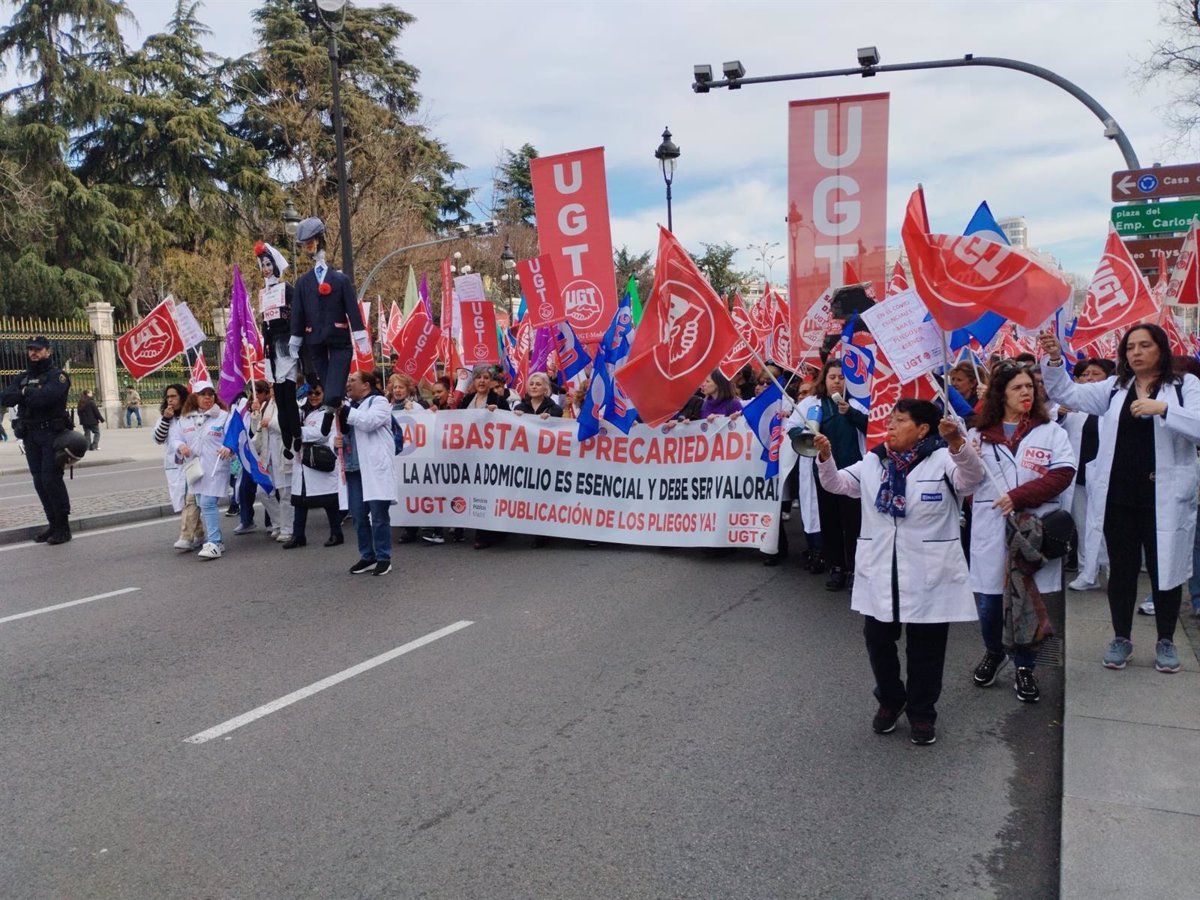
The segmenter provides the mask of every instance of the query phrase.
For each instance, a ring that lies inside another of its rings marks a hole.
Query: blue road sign
[[[1152,194],[1158,185],[1158,178],[1152,174],[1147,174],[1140,177],[1137,182],[1137,187],[1140,192],[1147,194]]]

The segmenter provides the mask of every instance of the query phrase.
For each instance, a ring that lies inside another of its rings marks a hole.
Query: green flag
[[[405,321],[420,301],[414,269],[411,265],[409,269],[404,301],[403,310]]]
[[[633,323],[636,327],[642,318],[643,314],[643,309],[640,300],[637,287],[636,278],[631,276],[627,284],[626,291],[630,295],[631,301],[631,310]]]

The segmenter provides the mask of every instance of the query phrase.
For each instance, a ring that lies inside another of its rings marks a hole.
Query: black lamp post
[[[340,92],[340,79],[336,33],[344,24],[347,0],[316,0],[319,19],[328,32],[327,50],[330,61],[332,92],[332,116],[335,140],[339,206],[339,222],[342,246],[343,272],[354,284],[353,256],[342,115]]]
[[[502,277],[506,292],[510,326],[511,328],[514,310],[512,291],[518,281],[514,270],[516,265],[516,257],[511,248],[510,244],[506,242],[500,257],[503,270]]]
[[[668,230],[673,232],[672,209],[672,184],[677,160],[680,155],[680,148],[671,140],[672,136],[669,129],[665,127],[662,142],[656,150],[654,155],[659,160],[666,187],[666,194],[668,221]]]
[[[283,218],[285,231],[291,243],[291,262],[294,267],[297,263],[297,255],[296,238],[298,227],[301,217],[290,198],[288,198],[282,217]]]

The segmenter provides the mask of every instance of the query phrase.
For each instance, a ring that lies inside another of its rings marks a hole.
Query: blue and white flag
[[[744,406],[743,413],[747,423],[763,447],[760,459],[766,463],[764,478],[769,479],[776,477],[779,473],[779,452],[783,437],[783,393],[777,384],[771,381],[760,394]]]
[[[564,320],[556,325],[556,345],[559,371],[564,381],[571,381],[580,375],[592,361],[591,358],[568,322]]]
[[[841,360],[847,398],[856,400],[867,410],[870,406],[870,383],[875,370],[874,353],[868,348],[856,345],[852,341],[854,321],[858,317],[856,313],[847,320],[841,336],[842,352]]]
[[[615,315],[597,349],[588,395],[583,400],[578,418],[579,426],[577,438],[581,441],[598,433],[602,419],[610,422],[627,435],[637,418],[636,410],[614,376],[628,356],[636,330],[633,324],[631,298],[628,292],[621,299]]]
[[[243,472],[249,475],[262,490],[269,493],[275,490],[271,477],[261,465],[252,448],[247,421],[250,414],[248,401],[241,408],[230,413],[223,442],[223,446],[236,454],[241,463]]]

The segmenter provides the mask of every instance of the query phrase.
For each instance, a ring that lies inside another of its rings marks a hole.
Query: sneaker
[[[1137,611],[1140,615],[1151,616],[1155,616],[1155,605],[1152,597],[1147,597],[1138,607]]]
[[[901,703],[898,708],[893,709],[881,704],[872,721],[872,727],[874,732],[881,735],[891,733],[896,727],[898,719],[903,712],[906,704]]]
[[[1031,703],[1038,702],[1040,698],[1040,691],[1032,669],[1028,667],[1016,667],[1014,687],[1017,698],[1024,702]]]
[[[789,511],[785,511],[781,513],[781,521],[790,521],[791,517],[791,513]]]
[[[234,517],[239,515],[239,507],[235,504],[230,504],[227,508],[225,513],[225,517]]]
[[[194,545],[191,540],[183,539],[182,538],[173,543],[173,548],[182,551],[188,551],[194,549]]]
[[[1165,639],[1159,639],[1155,646],[1156,655],[1155,668],[1158,672],[1169,673],[1179,672],[1181,665],[1173,641]]]
[[[223,554],[223,545],[210,542],[206,542],[197,555],[202,559],[219,559]]]
[[[1115,669],[1123,669],[1127,664],[1132,654],[1133,646],[1131,641],[1125,638],[1115,637],[1108,646],[1103,659],[1103,664],[1106,668]]]
[[[989,687],[994,683],[1000,671],[1008,663],[1008,657],[1005,653],[995,654],[986,651],[984,657],[974,670],[973,679],[976,686],[983,688]]]
[[[910,735],[912,743],[920,746],[931,745],[936,742],[936,730],[933,722],[918,720],[910,723]]]
[[[373,575],[380,576],[388,574],[392,569],[390,559],[384,559],[377,562],[374,567]]]
[[[1100,585],[1096,582],[1089,581],[1081,575],[1068,584],[1068,590],[1080,592],[1099,589]]]
[[[286,543],[292,539],[292,533],[281,532],[274,538],[276,542],[281,543]]]
[[[257,526],[253,523],[246,525],[239,524],[234,530],[235,535],[242,535],[257,531]]]
[[[361,559],[349,569],[350,574],[363,574],[375,568],[377,564],[375,560]]]
[[[444,534],[440,532],[427,532],[421,535],[422,540],[429,543],[439,545],[444,544],[446,541]]]

